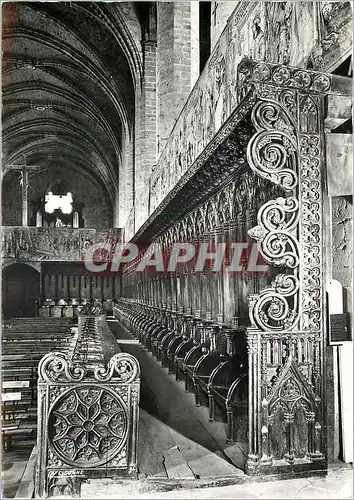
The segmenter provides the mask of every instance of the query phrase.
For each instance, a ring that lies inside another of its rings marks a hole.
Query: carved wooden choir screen
[[[140,382],[140,370],[139,363],[132,355],[120,352],[115,339],[105,322],[104,317],[97,316],[88,327],[79,321],[79,332],[74,336],[67,352],[50,352],[40,360],[38,371],[38,461],[36,471],[36,497],[41,498],[61,496],[80,496],[81,483],[84,478],[116,476],[120,474],[137,478],[137,449],[139,414]],[[90,317],[82,317],[86,321],[90,321]]]
[[[283,460],[290,465],[307,462],[319,468],[325,467],[325,427],[323,401],[323,358],[324,320],[322,206],[322,182],[321,173],[324,169],[324,141],[323,130],[324,108],[324,93],[330,91],[331,81],[328,75],[281,66],[245,61],[239,68],[240,86],[244,91],[249,88],[254,100],[251,117],[255,132],[248,143],[247,160],[253,171],[281,187],[284,195],[266,202],[258,211],[257,224],[248,233],[260,242],[263,256],[271,265],[282,268],[270,286],[249,297],[249,313],[252,326],[248,330],[249,362],[249,448],[248,470],[267,465],[281,466]]]
[[[230,182],[223,188],[160,235],[153,238],[152,242],[163,248],[164,262],[164,272],[158,271],[153,267],[147,267],[141,272],[135,272],[143,257],[143,253],[124,268],[123,296],[138,298],[147,304],[171,311],[190,314],[197,318],[205,318],[221,325],[235,326],[248,324],[248,295],[257,291],[262,283],[267,284],[272,270],[250,261],[256,259],[251,253],[258,248],[250,249],[251,238],[247,234],[247,229],[256,223],[257,211],[270,193],[277,197],[280,193],[279,188],[268,181],[256,176],[252,171],[248,170]],[[233,257],[233,252],[229,251],[233,243],[249,245],[240,256],[240,262],[232,265],[235,271],[226,272],[224,266],[218,271],[214,271],[207,261],[202,272],[196,272],[195,267],[199,248],[204,242],[212,249],[216,249],[218,244],[226,244],[225,258],[223,264],[229,266]],[[182,242],[192,243],[196,250],[193,259],[186,265],[170,272],[166,268],[170,258],[173,244]]]
[[[236,329],[238,325],[247,326],[249,366],[249,449],[247,473],[326,468],[326,444],[323,391],[324,366],[323,343],[325,336],[323,278],[324,274],[322,204],[325,163],[323,126],[325,115],[324,102],[326,94],[347,94],[351,90],[343,79],[316,72],[244,59],[238,67],[238,106],[212,142],[184,176],[180,185],[193,184],[196,198],[204,191],[204,199],[186,214],[154,229],[152,240],[168,249],[175,242],[239,242],[251,239],[259,244],[259,251],[271,270],[266,273],[215,273],[208,269],[201,273],[193,273],[193,264],[175,273],[134,272],[141,256],[124,268],[122,296],[136,298],[138,302],[155,307],[170,315],[189,316]],[[233,159],[221,155],[207,165],[209,150],[221,144],[236,154]],[[166,198],[157,212],[157,217],[179,193],[177,187]],[[243,156],[230,139],[235,132],[238,142],[245,140]],[[196,180],[199,172],[204,178],[204,185]],[[214,194],[207,195],[214,186]]]

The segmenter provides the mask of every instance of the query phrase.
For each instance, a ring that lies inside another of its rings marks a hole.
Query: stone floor
[[[1,498],[11,498],[15,497],[17,491],[23,474],[35,443],[31,442],[32,443],[18,443],[18,445],[14,444],[14,448],[13,451],[2,453],[1,482]]]
[[[82,490],[82,498],[120,498],[183,499],[249,499],[253,498],[276,499],[353,499],[353,473],[352,468],[330,468],[328,475],[324,477],[314,477],[253,483],[237,484],[225,486],[213,486],[189,488],[182,488],[171,487],[169,492],[167,484],[158,486],[145,481],[113,483],[108,480],[102,480],[97,484],[84,484]]]
[[[138,359],[141,369],[141,387],[139,443],[139,472],[146,477],[156,476],[172,478],[172,473],[166,470],[166,452],[178,448],[181,457],[177,457],[177,452],[169,452],[169,461],[173,460],[181,466],[183,461],[191,468],[195,478],[204,478],[238,476],[245,474],[240,469],[244,464],[247,451],[247,443],[229,444],[226,439],[226,423],[220,414],[217,421],[209,422],[208,409],[202,406],[196,408],[194,394],[185,392],[184,382],[176,382],[174,374],[168,374],[168,369],[161,366],[152,355],[135,340],[132,335],[117,322],[111,320],[110,325],[122,350],[130,353]]]

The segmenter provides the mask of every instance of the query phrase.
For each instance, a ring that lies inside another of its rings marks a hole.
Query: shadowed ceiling
[[[60,2],[3,3],[3,66],[2,79],[3,101],[3,169],[6,174],[6,165],[10,163],[22,163],[24,155],[28,165],[39,165],[45,169],[60,167],[69,168],[101,184],[113,200],[121,159],[121,150],[124,137],[131,138],[134,125],[134,90],[139,80],[140,62],[137,48],[117,4],[82,2],[72,3]],[[5,180],[16,176],[15,172],[8,172]]]

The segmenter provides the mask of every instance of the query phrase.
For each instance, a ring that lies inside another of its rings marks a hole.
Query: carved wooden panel
[[[121,229],[109,229],[105,230],[87,229],[61,228],[11,227],[3,227],[3,234],[2,249],[4,258],[15,259],[20,259],[34,261],[83,261],[85,250],[92,245],[100,243],[111,242],[122,242],[122,234]]]
[[[325,96],[332,93],[342,95],[351,91],[347,81],[323,73],[245,59],[239,66],[236,91],[238,107],[228,125],[215,139],[221,150],[215,147],[208,157],[205,151],[199,157],[200,165],[185,180],[189,188],[182,192],[197,193],[199,203],[167,223],[168,214],[151,222],[141,234],[153,235],[152,240],[163,245],[167,254],[173,242],[190,241],[197,246],[206,241],[217,243],[256,241],[263,259],[269,266],[269,272],[262,274],[248,273],[245,255],[241,258],[239,274],[215,273],[209,266],[202,272],[193,272],[195,261],[174,275],[170,273],[134,272],[140,257],[125,267],[123,274],[123,296],[133,298],[149,311],[156,307],[172,317],[176,312],[217,325],[226,324],[234,328],[237,324],[250,325],[247,331],[249,358],[249,453],[246,471],[251,474],[325,469],[326,465],[325,412],[323,401],[323,343],[326,325],[324,321],[325,301],[323,290],[324,251],[322,201],[323,194],[322,173],[325,169],[323,125]],[[228,138],[242,126],[242,140],[247,139],[247,147],[239,151],[231,169],[227,149],[233,151],[233,142]],[[158,210],[158,216],[168,206],[163,202]],[[226,170],[229,176],[226,181],[223,176]],[[210,184],[214,189],[211,195]]]
[[[322,391],[323,342],[325,325],[323,321],[324,307],[323,283],[322,190],[321,170],[323,170],[323,95],[331,90],[331,81],[328,75],[282,66],[246,61],[238,69],[244,94],[248,90],[255,93],[257,100],[253,108],[251,118],[256,131],[249,141],[247,153],[249,165],[254,172],[281,187],[282,196],[266,201],[258,210],[257,225],[249,230],[249,235],[259,241],[263,258],[278,270],[271,284],[249,297],[249,314],[252,326],[248,331],[250,377],[257,392],[249,395],[250,413],[250,452],[247,466],[249,472],[279,465],[284,462],[293,467],[307,465],[311,468],[325,468],[325,442]]]
[[[38,401],[38,446],[39,454],[36,472],[36,497],[41,498],[64,495],[79,496],[80,482],[86,477],[95,477],[119,474],[137,476],[137,444],[140,386],[140,371],[139,364],[133,356],[123,353],[117,353],[111,356],[106,366],[103,362],[109,353],[117,349],[115,340],[105,334],[105,330],[89,333],[81,327],[83,318],[80,318],[78,338],[74,342],[67,353],[53,352],[43,357],[39,364]]]
[[[63,462],[75,467],[86,466],[94,467],[109,462],[123,446],[127,437],[127,420],[124,405],[119,396],[105,388],[93,385],[88,385],[83,388],[71,389],[60,396],[53,406],[48,420],[49,436],[49,444],[55,453]]]
[[[248,295],[252,293],[262,284],[268,283],[270,279],[268,273],[260,274],[251,270],[250,251],[257,251],[256,247],[252,248],[252,241],[245,228],[253,225],[256,221],[257,208],[261,206],[266,192],[268,196],[280,194],[280,189],[267,180],[258,177],[250,170],[239,176],[235,175],[233,180],[197,208],[175,222],[164,232],[151,240],[162,246],[165,257],[169,258],[172,245],[178,242],[189,242],[194,244],[196,249],[196,257],[182,268],[178,268],[180,274],[156,272],[154,268],[148,268],[142,272],[135,272],[139,257],[125,267],[123,273],[123,295],[142,297],[145,303],[162,307],[162,302],[166,302],[168,308],[220,323],[233,324],[236,320],[242,324],[248,324]],[[198,250],[204,242],[211,246],[226,243],[229,257],[225,257],[224,265],[230,265],[232,257],[231,244],[245,244],[245,250],[240,260],[240,268],[235,272],[227,272],[224,267],[216,274],[207,264],[202,272],[194,272]],[[142,280],[144,284],[142,290],[143,296],[136,292],[137,283]],[[164,293],[157,293],[160,288],[159,282],[164,282]],[[225,301],[230,294],[233,298],[225,308]],[[131,280],[128,286],[127,277],[131,273]]]

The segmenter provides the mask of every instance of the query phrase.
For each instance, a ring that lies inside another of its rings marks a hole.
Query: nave
[[[80,496],[83,486],[88,497],[108,479],[114,490],[117,476],[126,474],[131,482],[178,481],[190,483],[229,476],[235,480],[313,475],[324,476],[334,462],[352,463],[353,365],[352,304],[352,2],[137,2],[5,2],[3,12],[3,101],[2,264],[3,282],[1,318],[11,326],[4,329],[2,434],[5,456],[5,492],[24,497]],[[115,316],[133,337],[116,322],[105,321],[114,309]]]

